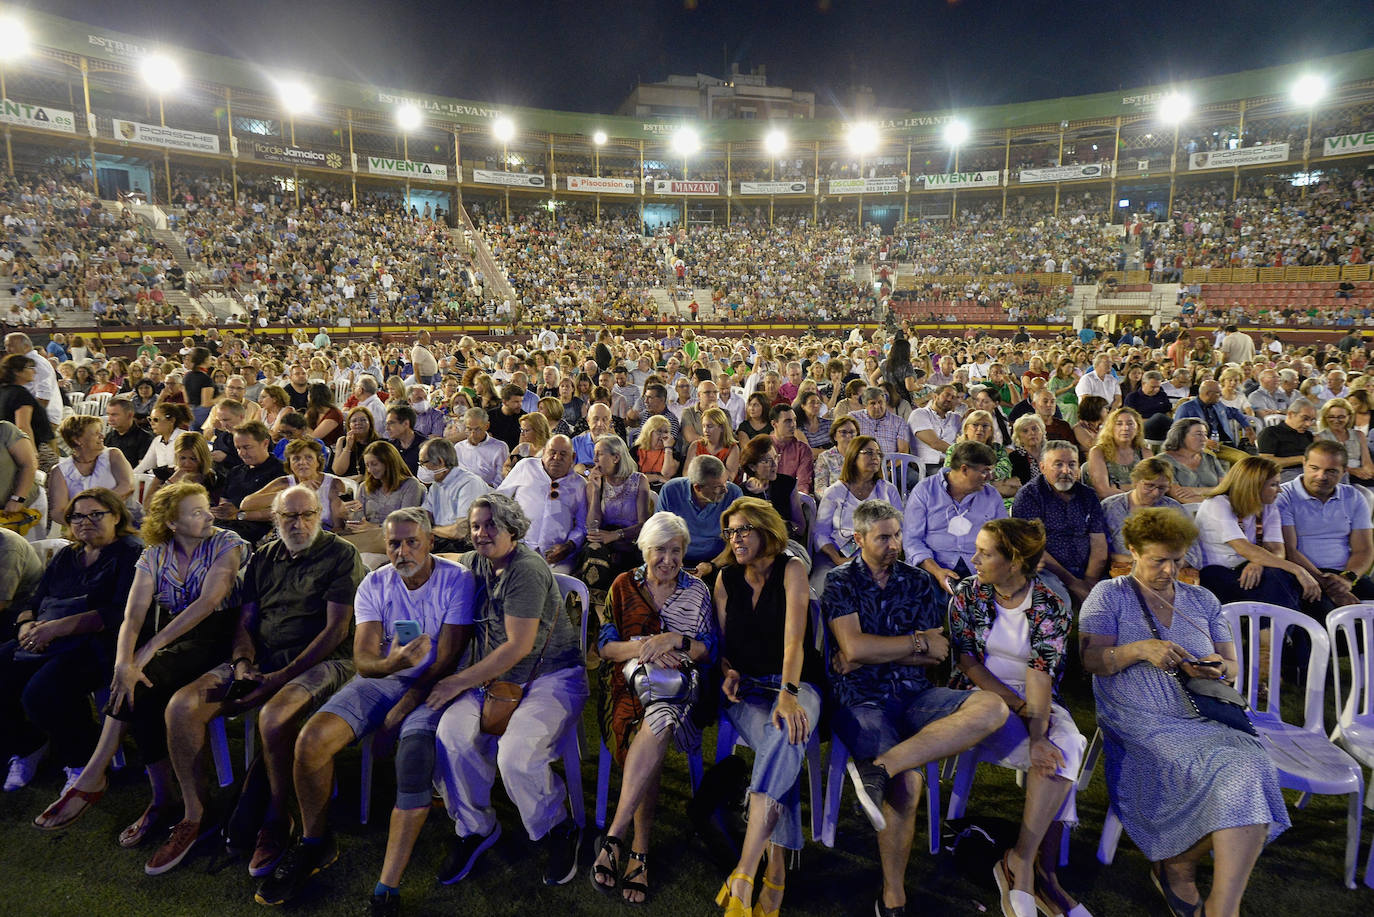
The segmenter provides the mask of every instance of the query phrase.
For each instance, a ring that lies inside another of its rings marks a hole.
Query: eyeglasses
[[[87,514],[77,513],[71,513],[67,515],[66,520],[69,525],[88,523],[95,525],[99,525],[106,516],[111,515],[109,511],[95,511]]]
[[[756,527],[751,524],[730,528],[726,528],[722,529],[722,535],[725,540],[732,541],[738,537],[745,537],[754,532]]]
[[[883,452],[878,449],[865,449],[858,451],[858,455],[866,457],[883,457]]]
[[[321,514],[319,510],[313,510],[294,513],[280,513],[276,514],[276,519],[281,522],[288,524],[300,521],[307,521]]]

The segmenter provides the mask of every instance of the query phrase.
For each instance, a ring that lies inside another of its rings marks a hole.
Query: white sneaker
[[[27,786],[32,780],[39,764],[46,755],[48,746],[45,744],[26,757],[11,756],[9,760],[8,771],[4,786],[4,791],[8,792],[17,790]]]
[[[84,769],[83,767],[64,767],[65,779],[62,795],[66,794],[80,778]]]

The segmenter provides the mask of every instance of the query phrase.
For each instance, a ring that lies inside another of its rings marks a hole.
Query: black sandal
[[[1153,883],[1163,897],[1168,908],[1175,917],[1204,917],[1205,910],[1202,902],[1192,903],[1185,901],[1175,894],[1165,875],[1162,863],[1151,864],[1150,872]]]
[[[629,859],[636,861],[640,864],[621,878],[620,886],[622,891],[621,899],[623,903],[633,906],[638,906],[647,903],[649,899],[649,889],[648,884],[634,880],[645,873],[647,866],[647,853],[640,853],[632,850],[628,855]],[[643,897],[638,901],[632,901],[623,896],[626,891],[640,893]]]
[[[598,852],[593,862],[589,876],[590,883],[599,891],[609,896],[615,895],[620,889],[619,863],[623,844],[621,839],[605,833],[598,842]],[[610,866],[600,865],[595,861],[604,852],[610,859]],[[610,883],[599,881],[603,878],[610,878]]]

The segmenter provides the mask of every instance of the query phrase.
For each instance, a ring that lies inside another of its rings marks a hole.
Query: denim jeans
[[[778,728],[771,720],[781,680],[779,675],[758,679],[742,678],[738,692],[739,702],[725,705],[724,713],[739,734],[755,753],[749,792],[764,794],[779,810],[779,817],[771,836],[772,843],[789,850],[800,850],[803,844],[800,800],[799,777],[806,758],[807,743],[791,744],[785,731]],[[802,683],[797,700],[804,712],[811,731],[820,723],[821,696],[810,684]]]

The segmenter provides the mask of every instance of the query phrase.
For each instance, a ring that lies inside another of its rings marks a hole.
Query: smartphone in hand
[[[421,629],[417,621],[411,620],[399,620],[395,622],[395,633],[396,639],[400,645],[404,645],[419,637],[421,633]]]

